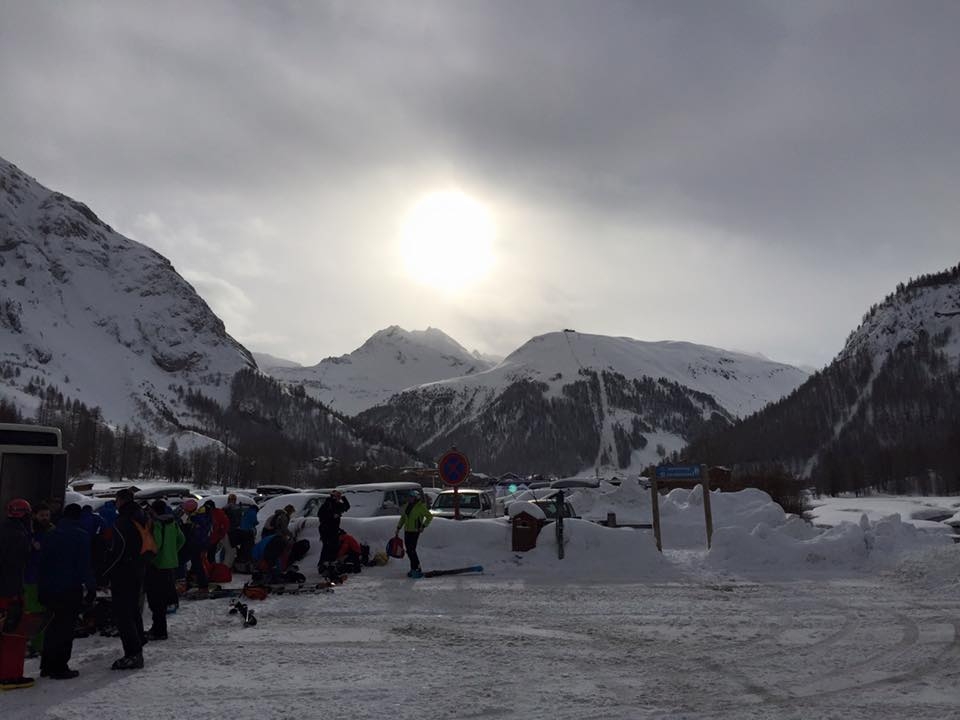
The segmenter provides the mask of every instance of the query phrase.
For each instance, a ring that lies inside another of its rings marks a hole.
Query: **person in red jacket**
[[[25,652],[27,641],[22,629],[23,610],[24,572],[31,549],[29,528],[32,512],[30,504],[24,499],[12,499],[6,507],[7,520],[0,526],[0,690],[9,690],[34,686],[34,679],[23,677]]]
[[[207,511],[211,516],[211,530],[207,554],[207,559],[212,563],[217,562],[217,554],[221,544],[228,535],[230,528],[230,522],[228,516],[223,510],[216,507],[213,500],[208,500],[203,504]]]

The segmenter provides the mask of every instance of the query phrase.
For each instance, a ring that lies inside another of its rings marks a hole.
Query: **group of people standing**
[[[28,642],[40,657],[40,676],[55,679],[73,679],[80,673],[69,666],[77,620],[82,610],[95,604],[98,587],[109,587],[112,614],[124,652],[111,666],[117,671],[143,668],[143,644],[168,639],[167,613],[178,603],[177,580],[192,579],[201,593],[209,587],[206,568],[220,559],[226,566],[244,569],[251,564],[256,537],[257,507],[238,505],[236,495],[230,495],[223,510],[210,499],[201,505],[189,498],[175,512],[162,499],[140,507],[129,489],[118,490],[113,501],[94,513],[91,507],[69,504],[55,516],[48,506],[33,507],[24,499],[14,499],[6,505],[6,518],[0,526],[0,690],[31,687],[35,680],[23,676]],[[317,571],[323,576],[339,572],[337,564],[360,554],[359,542],[340,528],[342,517],[351,508],[348,499],[334,490],[317,511],[322,549]],[[402,510],[396,533],[402,529],[412,578],[422,574],[416,544],[431,520],[430,509],[420,494],[411,494]],[[292,507],[277,512],[264,529],[264,536],[287,536]],[[143,597],[150,608],[152,625],[145,631],[143,622]]]
[[[69,666],[77,620],[82,610],[94,606],[98,587],[110,587],[110,610],[123,646],[123,655],[111,665],[116,671],[143,668],[143,644],[168,639],[167,613],[178,601],[176,582],[190,574],[201,589],[207,588],[205,566],[221,557],[231,564],[249,555],[255,538],[256,508],[241,508],[232,494],[223,510],[210,500],[201,505],[189,499],[175,513],[162,499],[141,507],[126,488],[95,514],[90,507],[70,503],[55,518],[45,504],[34,508],[24,499],[15,499],[6,504],[6,517],[0,527],[0,691],[33,686],[33,678],[24,677],[24,658],[32,653],[40,655],[40,676],[55,679],[73,679],[80,674]],[[143,599],[148,603],[153,624],[147,631],[143,627]]]

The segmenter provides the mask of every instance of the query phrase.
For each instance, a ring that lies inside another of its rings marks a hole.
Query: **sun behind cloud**
[[[416,201],[404,217],[401,230],[401,251],[406,271],[414,281],[446,291],[453,292],[475,283],[489,274],[494,262],[493,246],[496,232],[492,214],[485,205],[473,197],[458,190],[443,190],[428,193]]]

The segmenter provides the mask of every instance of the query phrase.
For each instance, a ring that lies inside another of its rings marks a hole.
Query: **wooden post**
[[[654,534],[658,551],[662,552],[662,548],[659,505],[659,499],[657,481],[656,476],[651,479],[651,493],[652,513]]]
[[[707,546],[709,550],[711,546],[713,527],[710,491],[710,487],[708,469],[706,465],[701,465],[701,483],[703,490],[703,501],[705,517],[707,540]]]

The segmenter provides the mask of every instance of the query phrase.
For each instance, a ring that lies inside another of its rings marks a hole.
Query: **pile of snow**
[[[835,497],[824,496],[813,501],[810,515],[814,524],[820,526],[835,526],[845,522],[854,522],[864,513],[872,522],[893,514],[899,514],[902,520],[911,524],[920,529],[950,533],[950,527],[959,519],[957,509],[960,505],[960,497],[921,496],[896,496],[879,494],[859,497],[846,495]]]
[[[896,514],[873,522],[863,514],[858,524],[847,522],[821,532],[796,518],[778,528],[762,522],[749,531],[741,527],[724,527],[714,531],[712,547],[707,557],[707,565],[724,570],[775,569],[787,572],[810,569],[864,569],[891,564],[900,555],[925,548],[950,545],[952,541],[943,534],[925,532],[905,522]]]
[[[508,507],[508,514],[511,519],[522,513],[525,513],[538,520],[546,520],[546,515],[540,507],[532,502],[521,500],[511,503]]]
[[[564,560],[559,560],[555,524],[548,524],[541,530],[536,549],[522,554],[512,552],[512,526],[507,518],[458,521],[436,517],[423,533],[418,544],[418,552],[424,570],[441,569],[481,565],[487,575],[533,580],[594,581],[627,582],[675,577],[677,572],[670,562],[658,552],[649,533],[625,528],[612,529],[582,520],[569,519],[564,522]],[[398,517],[354,518],[344,515],[341,526],[361,543],[369,545],[372,553],[384,550],[389,539],[395,535]],[[309,520],[300,526],[299,538],[311,540],[311,548],[300,569],[313,569],[319,560],[320,544],[315,523]],[[409,565],[405,559],[368,571],[389,577],[405,575]]]
[[[486,574],[527,580],[577,582],[595,581],[628,582],[673,578],[685,573],[719,572],[774,577],[801,577],[825,571],[852,572],[891,567],[914,551],[951,545],[949,535],[918,528],[895,515],[873,519],[864,514],[857,523],[842,523],[826,530],[787,513],[764,492],[753,488],[731,493],[710,493],[714,528],[712,548],[707,552],[702,487],[675,490],[660,499],[663,555],[656,550],[652,530],[602,526],[587,519],[567,519],[564,523],[564,559],[559,559],[555,523],[544,524],[535,549],[522,554],[512,552],[512,526],[509,518],[461,521],[435,518],[420,539],[418,550],[425,570],[482,565]],[[628,519],[650,521],[650,492],[635,481],[625,481],[622,485],[578,490],[569,496],[576,509],[588,517],[606,518],[606,512],[616,512],[619,523]],[[342,527],[377,553],[396,532],[399,517],[358,517],[349,512],[342,518]],[[302,567],[315,567],[320,551],[316,517],[298,520],[292,527],[313,546]],[[523,511],[542,519],[542,508],[519,499],[508,506],[512,517]],[[371,571],[401,578],[409,568],[405,559]]]

